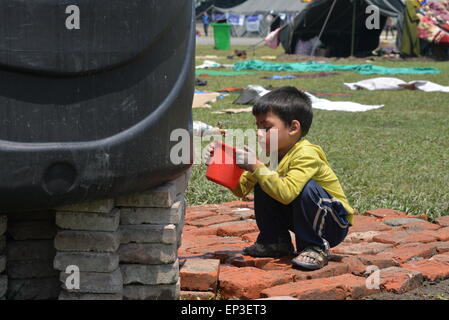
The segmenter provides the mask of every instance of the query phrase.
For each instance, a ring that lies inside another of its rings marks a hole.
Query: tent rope
[[[261,38],[263,39],[261,40],[255,44],[252,45],[244,49],[244,51],[250,51],[251,48],[253,52],[253,55],[255,55],[256,48],[261,45],[261,44],[265,42],[265,38]],[[286,23],[285,25],[280,28],[280,32],[281,31],[286,28],[289,24],[290,23]],[[234,53],[233,55],[229,56],[230,59],[234,57],[236,54]]]
[[[324,24],[316,41],[313,47],[313,49],[311,55],[314,56],[320,40],[323,34],[329,20],[336,4],[337,0],[334,0],[327,17]]]

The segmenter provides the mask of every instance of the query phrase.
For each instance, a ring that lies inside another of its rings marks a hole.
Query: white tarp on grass
[[[408,82],[402,80],[397,78],[379,77],[381,78],[375,78],[364,80],[354,83],[344,83],[344,86],[352,90],[366,89],[371,91],[380,90],[403,90],[401,89],[420,90],[426,92],[442,92],[449,93],[449,86],[444,86],[428,81],[424,80],[420,80]]]
[[[333,101],[319,98],[313,95],[306,92],[306,94],[311,98],[312,104],[313,109],[325,110],[330,111],[334,111],[357,112],[365,112],[371,110],[380,109],[385,105],[365,105],[354,102],[344,101]]]

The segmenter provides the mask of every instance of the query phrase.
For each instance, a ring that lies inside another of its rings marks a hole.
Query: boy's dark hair
[[[313,118],[312,104],[310,98],[303,92],[294,87],[288,86],[278,88],[259,98],[254,105],[252,112],[254,116],[271,112],[278,116],[285,124],[286,126],[290,126],[292,121],[296,120],[300,122],[301,126],[302,137],[306,136],[311,126]]]

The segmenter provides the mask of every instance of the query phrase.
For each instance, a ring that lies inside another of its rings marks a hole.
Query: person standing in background
[[[404,27],[400,49],[401,55],[411,57],[417,57],[421,56],[421,50],[419,37],[418,30],[418,25],[420,20],[417,14],[417,10],[421,7],[421,2],[418,0],[407,0],[406,5],[404,21]]]
[[[204,30],[205,35],[207,38],[208,34],[209,20],[209,14],[208,16],[207,12],[203,12],[202,19]]]
[[[394,33],[393,29],[394,25],[393,21],[391,17],[388,17],[387,20],[385,27],[386,38],[384,39],[388,39],[390,32],[394,40]]]

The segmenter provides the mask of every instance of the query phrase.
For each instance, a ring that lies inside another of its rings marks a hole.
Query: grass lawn
[[[426,93],[418,91],[351,91],[343,87],[343,82],[354,82],[372,77],[350,72],[339,72],[337,76],[313,79],[273,80],[265,80],[260,77],[284,73],[264,72],[255,72],[251,75],[234,77],[207,77],[208,85],[197,89],[213,91],[228,87],[243,87],[251,84],[280,86],[290,85],[312,91],[352,93],[353,97],[324,97],[331,100],[341,100],[352,101],[368,104],[385,104],[384,108],[363,113],[336,112],[315,110],[313,124],[307,139],[313,143],[321,146],[326,153],[332,167],[339,178],[352,206],[362,212],[368,209],[379,208],[388,208],[400,210],[412,214],[424,213],[433,218],[449,214],[449,93]],[[206,166],[194,164],[192,177],[187,192],[188,205],[195,205],[231,201],[236,199],[228,190],[209,181],[204,177]],[[244,129],[255,128],[254,119],[250,113],[229,115],[212,114],[211,111],[229,108],[241,108],[231,103],[237,96],[231,95],[212,105],[212,109],[194,109],[192,118],[215,126],[219,121],[224,122],[227,129]],[[404,75],[394,76],[406,81],[417,80],[428,80],[444,85],[449,85],[449,62],[418,62],[384,62],[375,64],[391,67],[436,67],[443,71],[438,75]],[[197,46],[197,56],[216,55],[223,58],[213,60],[223,63],[232,63],[238,61],[225,59],[234,51],[218,51],[209,46]],[[283,54],[281,48],[275,51],[261,46],[255,54],[248,53],[248,59],[259,59],[263,56]],[[201,64],[204,59],[196,59],[196,65]],[[245,49],[245,47],[233,47],[232,49]]]

